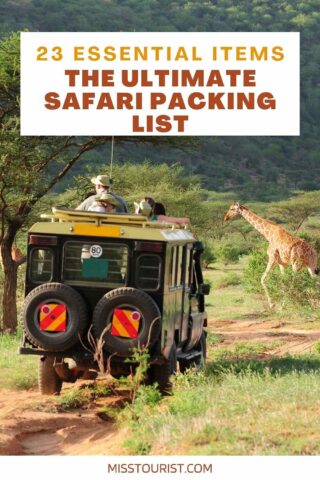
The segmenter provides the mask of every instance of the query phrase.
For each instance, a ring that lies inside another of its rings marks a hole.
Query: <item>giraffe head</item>
[[[234,201],[227,212],[224,217],[224,221],[226,221],[230,220],[235,217],[241,215],[241,207],[239,203],[235,201]]]

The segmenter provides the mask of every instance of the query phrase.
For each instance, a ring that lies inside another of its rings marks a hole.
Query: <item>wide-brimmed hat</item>
[[[135,209],[135,213],[149,217],[151,213],[152,209],[151,205],[145,200],[142,200],[140,203],[134,202]]]
[[[113,196],[112,194],[108,193],[104,193],[100,195],[97,195],[95,198],[96,203],[97,202],[101,202],[110,204],[115,207],[120,207],[121,205],[121,204],[118,199]]]
[[[111,187],[112,185],[112,179],[107,175],[99,175],[96,177],[91,178],[91,182],[95,185],[99,184],[104,186],[107,187]]]

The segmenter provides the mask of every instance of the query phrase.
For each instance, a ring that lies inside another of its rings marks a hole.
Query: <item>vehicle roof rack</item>
[[[63,207],[52,207],[52,214],[41,214],[40,217],[55,222],[76,222],[93,224],[98,225],[111,224],[116,225],[114,224],[147,228],[158,228],[185,229],[189,229],[189,224],[179,224],[170,222],[156,221],[151,221],[145,216],[137,214],[119,213],[103,213],[91,211],[74,210]]]

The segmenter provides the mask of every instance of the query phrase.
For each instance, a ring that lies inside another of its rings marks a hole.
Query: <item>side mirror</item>
[[[200,284],[198,289],[198,293],[202,295],[209,295],[211,288],[209,284]]]

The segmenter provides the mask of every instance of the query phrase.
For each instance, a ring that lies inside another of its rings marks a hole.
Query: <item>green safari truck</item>
[[[42,215],[42,220],[32,226],[28,233],[28,243],[25,294],[22,317],[24,335],[20,353],[39,355],[39,387],[42,394],[59,394],[63,382],[73,382],[80,378],[95,378],[99,370],[96,352],[92,348],[92,339],[103,340],[103,362],[109,366],[109,373],[116,378],[130,374],[129,360],[134,348],[148,348],[150,359],[148,381],[157,383],[162,392],[170,388],[170,377],[178,368],[183,372],[192,365],[201,366],[206,356],[206,334],[207,316],[205,310],[204,294],[209,293],[209,287],[203,281],[200,259],[203,248],[201,242],[197,241],[189,227],[165,222],[149,221],[146,217],[138,215],[95,213],[53,207],[53,213]]]

